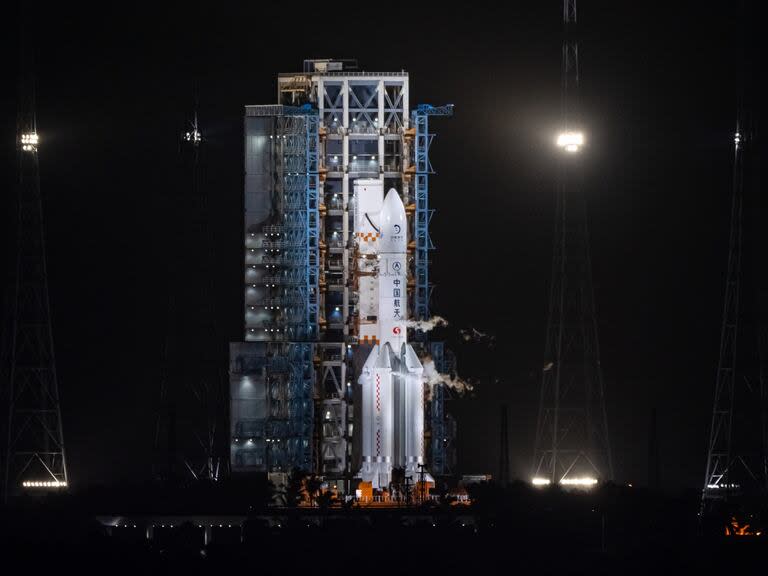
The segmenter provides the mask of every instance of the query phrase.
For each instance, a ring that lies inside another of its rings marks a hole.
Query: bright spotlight
[[[25,133],[21,135],[20,140],[22,150],[27,151],[36,151],[39,143],[39,138],[36,133],[32,132],[33,133]]]
[[[566,152],[573,153],[578,152],[584,143],[584,138],[583,133],[567,131],[559,134],[556,142],[558,147],[563,148]]]
[[[184,137],[185,141],[190,142],[194,145],[200,144],[202,137],[201,133],[196,127],[191,131],[185,133]]]
[[[575,486],[590,487],[595,485],[599,482],[596,478],[590,477],[576,477],[572,478],[562,478],[559,483],[564,486]]]
[[[545,486],[550,484],[551,482],[549,479],[545,478],[538,477],[534,477],[532,480],[532,484],[535,486]]]
[[[22,482],[22,487],[27,488],[67,488],[67,482],[55,480],[53,481],[26,481]]]

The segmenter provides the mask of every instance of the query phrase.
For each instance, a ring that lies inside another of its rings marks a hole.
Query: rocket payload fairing
[[[357,381],[362,387],[362,465],[360,477],[377,489],[389,488],[393,467],[404,468],[406,474],[415,477],[420,473],[419,465],[424,464],[424,391],[423,368],[417,355],[407,340],[407,220],[404,206],[396,190],[390,189],[382,203],[382,181],[367,180],[355,182],[356,212],[356,233],[361,260],[357,268],[363,272],[360,281],[360,303],[361,315],[360,339],[374,344]],[[365,211],[381,207],[377,212]],[[371,272],[373,266],[378,272]]]

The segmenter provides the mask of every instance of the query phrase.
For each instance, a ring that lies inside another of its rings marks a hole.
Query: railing
[[[372,125],[367,122],[352,122],[348,129],[348,134],[359,135],[374,135],[378,136],[380,132],[379,127]]]
[[[353,501],[361,503],[382,503],[403,504],[407,502],[407,498],[400,496],[387,496],[375,495],[371,497],[363,496],[359,497],[348,495],[344,497],[346,502]],[[470,500],[467,494],[450,495],[454,501],[462,503],[469,503]],[[436,502],[441,502],[441,495],[430,494],[425,496],[425,500]],[[421,501],[421,498],[419,498],[418,489],[415,487],[410,500],[413,503]]]
[[[381,77],[401,77],[408,78],[409,73],[405,71],[397,72],[372,72],[343,70],[341,71],[326,71],[319,74],[326,77],[368,77],[372,78]],[[292,73],[280,73],[279,76],[291,77],[297,75]]]
[[[306,278],[300,275],[293,275],[289,276],[285,275],[280,275],[278,276],[267,276],[262,279],[263,283],[269,284],[282,285],[300,285],[306,283]]]
[[[306,247],[306,240],[272,240],[268,241],[266,240],[262,242],[262,248],[267,249],[299,248]]]
[[[275,307],[279,306],[284,308],[291,306],[300,306],[304,304],[306,300],[303,298],[296,296],[292,297],[284,296],[285,297],[262,298],[255,301],[251,304],[247,304],[248,307],[253,306],[257,308],[271,307]]]
[[[351,135],[400,135],[403,131],[401,127],[397,126],[393,123],[387,126],[373,126],[369,124],[366,126],[351,126],[346,128],[339,122],[332,122],[325,125],[327,135],[332,135],[343,136],[344,134]],[[356,124],[362,124],[361,121]]]

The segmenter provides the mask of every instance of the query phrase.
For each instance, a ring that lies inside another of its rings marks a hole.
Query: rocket
[[[362,467],[359,475],[363,481],[371,482],[374,489],[389,488],[393,467],[400,467],[415,480],[420,472],[419,465],[424,465],[424,392],[423,367],[413,348],[407,341],[407,223],[404,205],[396,190],[390,188],[377,215],[360,214],[359,221],[368,223],[376,228],[377,241],[374,249],[378,266],[376,282],[377,314],[374,328],[378,333],[372,340],[374,345],[361,371],[358,382],[362,389]],[[378,195],[383,191],[379,184]]]

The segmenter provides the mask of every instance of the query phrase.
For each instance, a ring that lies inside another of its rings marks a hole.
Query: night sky
[[[532,452],[542,361],[551,253],[555,158],[552,141],[558,122],[562,5],[553,0],[505,3],[505,10],[398,8],[397,23],[376,30],[386,8],[371,2],[325,10],[320,16],[305,8],[288,9],[284,3],[209,3],[204,6],[124,3],[97,11],[64,2],[37,14],[33,27],[38,61],[38,127],[52,306],[66,442],[73,484],[148,478],[162,345],[166,335],[169,290],[196,286],[213,274],[222,366],[226,366],[226,343],[241,337],[242,116],[244,105],[274,103],[277,73],[300,70],[304,58],[357,58],[362,69],[372,71],[408,70],[412,103],[455,104],[455,118],[434,120],[432,203],[434,311],[451,321],[445,337],[456,341],[456,330],[471,326],[497,335],[496,350],[455,344],[460,376],[481,379],[473,396],[450,403],[459,424],[459,467],[462,472],[497,472],[500,403],[509,404],[513,475],[527,476]],[[735,6],[721,2],[717,11],[668,3],[583,2],[579,6],[582,101],[589,145],[584,154],[597,308],[617,480],[642,483],[647,479],[647,450],[651,405],[658,405],[662,481],[672,486],[699,486],[703,470],[717,356],[726,250],[736,92],[739,25]],[[198,77],[201,128],[206,140],[206,184],[210,193],[209,220],[216,260],[213,269],[187,268],[194,204],[181,171],[179,138],[191,113],[194,77]],[[15,86],[18,63],[18,19],[6,18],[2,37],[2,210],[5,247],[15,221],[11,209],[15,177]],[[749,70],[764,70],[764,61],[754,61]],[[753,61],[764,53],[746,48]],[[177,333],[174,346],[187,346]]]

